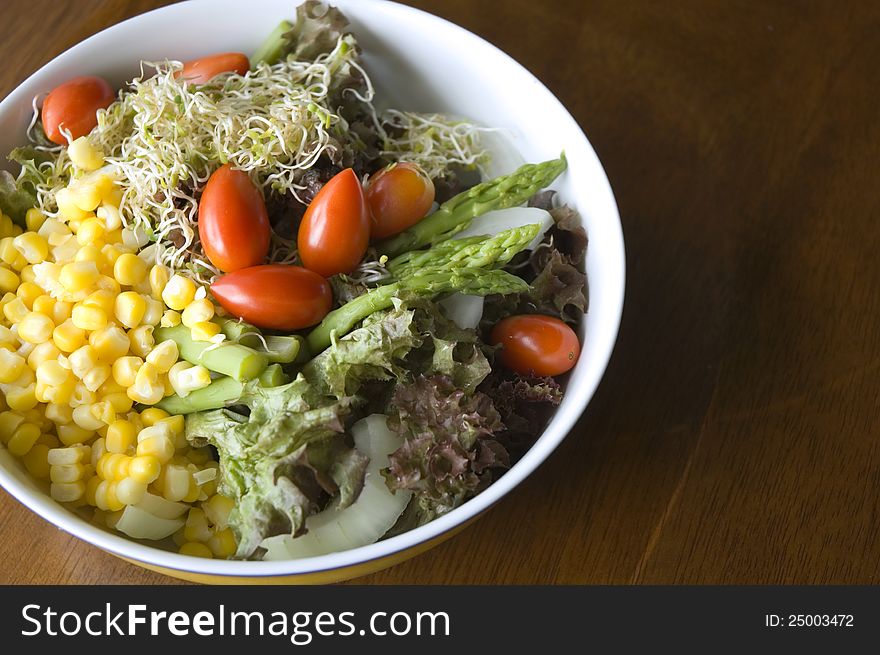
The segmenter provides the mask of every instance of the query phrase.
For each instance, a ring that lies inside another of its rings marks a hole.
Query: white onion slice
[[[513,207],[505,209],[494,210],[473,219],[472,223],[465,229],[454,235],[451,239],[460,239],[465,237],[483,235],[493,235],[507,229],[533,224],[540,224],[541,228],[536,236],[525,249],[533,251],[542,240],[546,232],[554,223],[553,218],[548,211],[533,207]]]
[[[307,533],[294,539],[287,534],[266,538],[261,546],[267,550],[263,560],[279,560],[309,557],[355,548],[376,542],[393,526],[408,504],[412,493],[399,491],[394,494],[388,489],[380,472],[389,462],[389,456],[402,444],[402,438],[388,429],[385,415],[376,414],[365,418],[353,425],[351,430],[357,449],[370,457],[364,487],[355,503],[342,510],[331,508],[306,519]]]

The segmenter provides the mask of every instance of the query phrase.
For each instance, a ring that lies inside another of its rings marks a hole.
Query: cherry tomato
[[[86,135],[97,125],[97,110],[108,107],[115,99],[115,94],[111,86],[104,79],[94,76],[82,76],[70,80],[53,89],[44,100],[42,107],[42,121],[45,133],[50,140],[61,145],[67,145],[67,140],[61,131],[62,127],[70,132],[73,139]]]
[[[237,170],[226,164],[211,175],[200,199],[198,210],[198,226],[201,243],[210,261],[222,271],[228,272],[262,263],[269,251],[271,230],[265,204],[260,192],[244,171]]]
[[[298,247],[300,257],[305,267],[326,277],[341,273],[351,273],[362,260],[368,246],[370,234],[370,213],[361,184],[353,170],[349,168],[342,171],[329,180],[316,195],[305,212],[298,233]]]
[[[242,76],[249,70],[250,64],[248,57],[242,53],[231,52],[211,55],[184,63],[183,67],[178,76],[193,84],[205,84],[214,77],[225,72],[234,72]]]
[[[212,295],[229,313],[259,327],[282,330],[296,330],[308,327],[320,322],[332,306],[332,293],[329,282],[318,274],[298,266],[274,264],[250,267],[229,273],[216,279],[211,286]]]
[[[372,213],[371,238],[376,239],[388,237],[403,231],[420,221],[428,212],[434,200],[435,190],[433,183],[424,171],[416,164],[408,162],[400,162],[389,166],[371,176],[366,189],[366,196]]]
[[[555,376],[566,372],[574,366],[580,354],[580,345],[576,334],[569,326],[559,319],[544,315],[531,314],[507,317],[495,325],[490,336],[490,342],[494,345],[502,345],[499,355],[504,366],[516,372],[527,375],[548,376]]]

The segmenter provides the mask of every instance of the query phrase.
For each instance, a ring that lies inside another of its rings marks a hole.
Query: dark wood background
[[[578,119],[600,156],[619,202],[628,251],[628,286],[622,329],[615,354],[595,399],[569,438],[540,470],[479,522],[446,544],[392,569],[358,580],[363,583],[877,583],[880,564],[878,533],[880,486],[880,302],[880,178],[880,93],[880,4],[868,2],[582,0],[477,2],[470,0],[418,0],[410,3],[452,20],[499,45],[542,79]],[[0,491],[0,583],[169,583],[175,581],[130,565],[60,532]],[[162,4],[164,0],[5,0],[5,31],[0,43],[0,95],[4,95],[45,61],[99,29]]]

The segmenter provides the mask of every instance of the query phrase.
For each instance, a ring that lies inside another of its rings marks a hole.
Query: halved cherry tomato
[[[67,140],[61,131],[62,127],[70,132],[73,139],[86,135],[97,125],[97,110],[108,107],[115,99],[115,94],[108,82],[98,76],[82,76],[70,80],[53,89],[44,100],[41,111],[44,130],[48,138],[56,144],[67,145]]]
[[[371,238],[376,239],[392,236],[407,229],[424,218],[434,201],[435,189],[432,181],[417,164],[409,162],[400,162],[389,166],[372,175],[367,183],[366,196],[372,213]]]
[[[193,84],[204,84],[217,75],[226,72],[233,72],[243,75],[249,70],[250,64],[248,57],[242,53],[231,52],[212,55],[183,63],[183,69],[176,75]]]
[[[326,279],[313,272],[298,266],[274,264],[250,267],[229,273],[216,279],[211,286],[211,293],[224,309],[231,314],[259,327],[282,330],[296,330],[308,327],[320,322],[332,306],[332,291]]]
[[[532,314],[507,317],[494,326],[490,336],[490,342],[494,345],[501,345],[499,356],[504,366],[523,375],[554,376],[567,372],[575,365],[580,353],[580,345],[576,334],[569,326],[559,319],[549,316]]]
[[[316,195],[305,212],[298,233],[298,248],[300,257],[305,267],[326,277],[341,273],[351,273],[364,257],[370,238],[370,213],[361,184],[353,170],[349,167],[331,178]]]
[[[237,170],[226,164],[214,172],[210,177],[199,201],[198,214],[199,237],[208,259],[222,271],[227,272],[261,264],[269,251],[271,230],[265,204],[260,192],[244,171]]]

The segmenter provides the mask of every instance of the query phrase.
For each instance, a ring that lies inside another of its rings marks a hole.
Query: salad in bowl
[[[0,441],[54,500],[103,529],[186,555],[208,558],[290,560],[349,550],[393,537],[436,520],[487,489],[529,450],[564,396],[565,378],[582,351],[577,329],[587,307],[585,260],[587,237],[577,212],[548,187],[567,170],[565,155],[491,175],[490,126],[474,124],[465,117],[382,108],[354,33],[340,10],[308,0],[253,53],[223,52],[189,61],[143,61],[138,76],[117,90],[99,76],[76,76],[34,98],[26,144],[9,153],[19,172],[0,174],[0,391]]]

